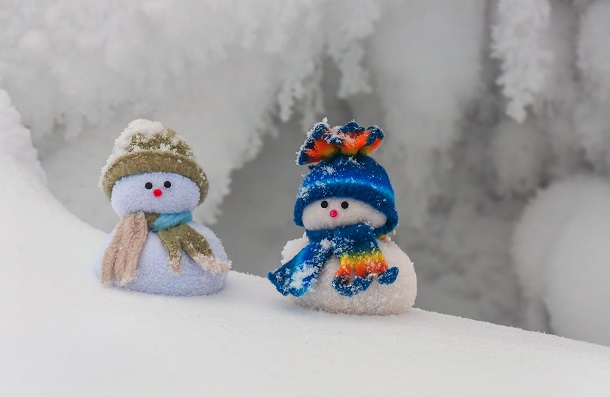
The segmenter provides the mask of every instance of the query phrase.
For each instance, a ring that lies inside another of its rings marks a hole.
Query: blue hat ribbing
[[[394,192],[385,169],[376,161],[367,155],[361,153],[351,154],[335,153],[332,156],[310,167],[310,172],[304,178],[299,190],[294,209],[294,221],[297,226],[303,227],[302,212],[311,203],[326,198],[353,198],[366,203],[387,217],[387,224],[374,230],[376,235],[382,235],[390,232],[398,225],[398,216],[395,205]],[[379,139],[383,139],[383,133],[376,127],[371,127],[366,130],[353,121],[339,128],[335,131],[348,131],[352,134],[370,132],[372,128],[375,128],[374,132],[378,133]],[[329,143],[330,138],[319,133],[319,136],[310,136],[301,150],[300,159],[307,148],[308,140],[311,144],[315,139],[322,139]],[[311,130],[315,133],[318,126],[327,124],[319,123]],[[337,139],[335,134],[332,139]]]

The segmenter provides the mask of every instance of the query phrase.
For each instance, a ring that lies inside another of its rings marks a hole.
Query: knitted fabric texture
[[[115,233],[110,243],[104,252],[102,259],[101,281],[105,284],[109,284],[116,280],[117,285],[122,286],[130,282],[135,278],[138,261],[147,237],[147,223],[144,213],[137,213],[126,216],[120,220],[115,229]]]
[[[379,249],[374,231],[370,226],[364,223],[354,225],[339,227],[332,230],[325,230],[305,231],[310,243],[305,247],[291,260],[275,271],[268,274],[268,278],[283,295],[291,294],[297,297],[304,295],[310,288],[326,262],[334,255],[340,259],[341,266],[335,275],[332,285],[337,292],[345,296],[352,296],[366,290],[374,280],[374,276],[378,276],[378,281],[383,284],[390,284],[394,282],[398,274],[398,268],[394,267],[389,270],[383,255]]]
[[[301,149],[298,156],[297,161],[297,165],[313,164],[338,155],[351,155],[353,156],[358,154],[367,155],[377,148],[380,144],[384,137],[383,131],[376,126],[372,126],[366,129],[360,126],[354,121],[348,123],[342,126],[331,129],[326,122],[323,121],[315,125]]]
[[[106,284],[114,281],[121,286],[127,284],[136,277],[137,264],[149,231],[157,233],[168,255],[168,265],[174,273],[180,273],[183,249],[197,264],[214,273],[228,271],[228,263],[221,261],[215,261],[210,245],[204,237],[187,224],[192,220],[192,214],[188,211],[176,214],[147,214],[141,213],[131,214],[123,218],[117,226],[115,234],[104,254],[102,262],[102,282]]]
[[[228,265],[223,262],[214,261],[214,256],[207,240],[190,226],[187,224],[192,220],[192,216],[190,212],[186,211],[178,214],[146,214],[147,225],[149,230],[157,233],[168,255],[169,261],[168,266],[176,273],[180,273],[183,249],[197,264],[214,273],[228,271]]]
[[[153,214],[149,214],[147,220],[149,223],[149,230],[156,233],[162,229],[166,229],[188,223],[192,221],[192,213],[189,211],[185,211],[178,213],[166,213],[158,215],[155,220]]]
[[[310,172],[305,176],[299,189],[294,209],[294,221],[296,225],[303,227],[302,216],[304,208],[311,203],[324,198],[341,197],[353,198],[365,202],[388,217],[386,224],[374,230],[375,236],[390,233],[398,225],[398,216],[395,205],[394,192],[385,169],[372,158],[367,155],[380,144],[384,136],[382,131],[377,127],[363,128],[353,121],[343,126],[332,129],[325,123],[318,123],[310,133],[298,156],[297,163],[301,165],[316,162],[316,164],[310,166]]]
[[[169,172],[185,176],[196,183],[200,191],[199,203],[203,203],[208,191],[208,183],[207,178],[202,168],[196,161],[192,151],[188,144],[172,130],[164,127],[159,123],[160,129],[152,133],[145,131],[143,127],[141,132],[136,132],[139,125],[146,126],[153,123],[146,120],[135,120],[126,129],[120,137],[116,140],[114,150],[102,172],[100,186],[110,200],[114,184],[120,179],[129,175],[153,172]]]

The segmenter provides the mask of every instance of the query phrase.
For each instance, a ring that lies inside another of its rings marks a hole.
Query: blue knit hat
[[[398,216],[395,205],[394,193],[388,176],[384,168],[372,158],[368,156],[381,142],[384,136],[382,130],[374,126],[365,129],[353,121],[343,126],[330,128],[325,119],[313,127],[299,153],[297,165],[310,164],[310,173],[305,176],[298,193],[294,211],[294,223],[303,228],[302,213],[305,207],[318,200],[335,197],[356,199],[366,203],[387,217],[386,224],[374,230],[376,235],[383,235],[392,231],[398,225]]]

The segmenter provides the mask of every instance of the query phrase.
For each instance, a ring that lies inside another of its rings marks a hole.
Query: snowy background
[[[158,296],[102,287],[88,263],[93,262],[107,234],[79,220],[54,198],[44,183],[27,130],[23,126],[5,91],[0,91],[0,179],[6,188],[1,197],[10,211],[0,211],[3,247],[0,256],[0,396],[152,396],[187,395],[309,396],[313,394],[363,396],[413,394],[431,396],[607,396],[610,390],[607,379],[610,368],[610,348],[589,343],[415,309],[403,315],[382,317],[331,314],[300,308],[279,295],[264,278],[231,271],[223,290],[211,296],[187,297]]]
[[[3,0],[0,7],[0,115],[13,121],[0,129],[0,156],[17,159],[24,171],[34,173],[69,211],[93,227],[109,232],[118,219],[97,187],[99,172],[117,136],[132,118],[158,119],[188,139],[210,179],[210,196],[194,216],[212,226],[223,240],[237,271],[262,275],[279,265],[281,247],[303,232],[292,224],[292,205],[305,168],[294,165],[295,154],[312,124],[326,115],[333,126],[355,119],[362,125],[378,124],[387,138],[375,155],[386,168],[394,184],[401,221],[395,240],[414,260],[419,282],[418,308],[547,332],[610,345],[610,183],[610,0],[411,0],[407,1],[347,0],[184,1],[178,7],[173,0],[98,1],[58,0]]]

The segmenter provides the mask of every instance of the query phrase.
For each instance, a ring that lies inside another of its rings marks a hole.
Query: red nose
[[[334,218],[337,217],[338,213],[337,211],[333,209],[334,210],[331,210],[329,214],[330,216],[330,217]]]
[[[161,196],[162,195],[162,191],[159,189],[155,189],[153,192],[154,196],[157,197]]]

